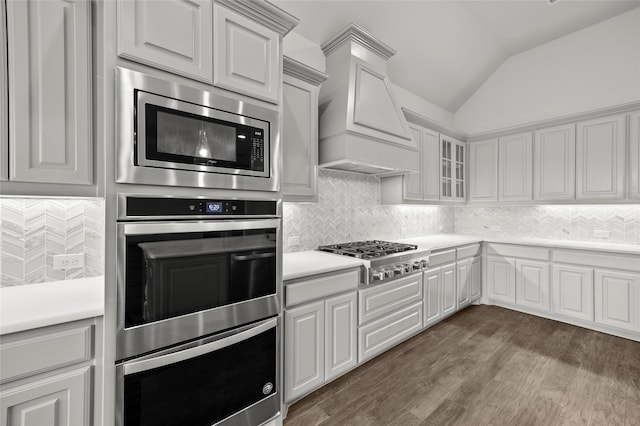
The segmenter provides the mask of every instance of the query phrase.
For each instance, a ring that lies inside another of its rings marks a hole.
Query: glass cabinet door
[[[441,199],[458,200],[464,200],[466,195],[465,186],[465,153],[466,145],[462,142],[457,141],[444,135],[441,135]]]
[[[464,163],[465,155],[465,146],[462,144],[457,144],[455,145],[456,149],[456,192],[455,197],[461,199],[465,199],[465,161]]]
[[[446,198],[450,198],[452,195],[452,173],[453,161],[452,142],[442,138],[441,157],[442,166],[441,180],[442,188],[441,197]]]

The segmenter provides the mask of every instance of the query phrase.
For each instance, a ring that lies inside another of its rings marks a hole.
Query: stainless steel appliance
[[[118,199],[116,381],[116,426],[167,425],[258,425],[278,416],[281,402],[279,387],[281,332],[280,306],[282,273],[280,201],[142,196],[119,194]]]
[[[429,250],[419,249],[416,245],[374,240],[343,243],[332,245],[319,246],[318,250],[362,259],[364,269],[361,281],[364,286],[389,281],[416,273],[420,273],[428,267]]]
[[[116,71],[117,91],[117,111],[116,182],[127,183],[193,187],[275,191],[279,190],[278,166],[279,136],[277,111],[219,95],[213,92],[179,84],[127,69],[118,67]]]
[[[281,224],[278,216],[280,201],[256,201],[134,196],[120,195],[118,200],[117,249],[117,340],[116,359],[121,360],[272,316],[279,314],[281,291]]]

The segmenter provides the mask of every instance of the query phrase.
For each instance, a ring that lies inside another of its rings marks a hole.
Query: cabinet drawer
[[[487,255],[495,255],[505,257],[510,257],[548,261],[550,257],[550,250],[546,248],[535,247],[503,244],[497,244],[491,243],[487,245]]]
[[[455,262],[456,258],[456,249],[450,250],[433,253],[430,254],[429,259],[429,268],[431,268],[447,263]]]
[[[326,297],[335,294],[357,289],[359,280],[359,269],[353,269],[342,273],[317,276],[313,278],[290,283],[285,285],[286,308],[292,306],[302,303]]]
[[[378,318],[417,301],[422,301],[422,274],[417,274],[412,276],[365,289],[359,291],[359,296],[358,312],[359,324],[363,324]]]
[[[457,259],[459,260],[480,255],[480,244],[474,244],[468,246],[462,247],[457,249]]]
[[[553,250],[553,261],[557,263],[566,263],[586,266],[591,267],[609,268],[640,272],[640,255],[622,254],[618,253],[606,254],[581,250]]]
[[[64,325],[43,328],[32,332],[18,333],[2,336],[2,344],[0,348],[0,383],[6,382],[52,370],[65,366],[87,361],[92,358],[92,326],[88,324],[82,325],[75,324],[75,326]]]
[[[358,335],[358,356],[359,362],[365,361],[375,356],[411,336],[422,328],[422,302],[418,302],[395,313],[365,326],[359,328]]]

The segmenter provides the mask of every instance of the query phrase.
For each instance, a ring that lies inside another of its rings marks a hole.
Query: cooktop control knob
[[[394,271],[391,269],[385,269],[384,271],[386,279],[387,278],[392,278],[394,275]]]
[[[427,260],[421,260],[422,268],[425,269],[428,267],[428,263]]]
[[[414,271],[418,271],[422,268],[422,264],[421,261],[415,261],[412,266],[413,270]]]
[[[385,276],[385,275],[384,271],[374,271],[373,275],[373,279],[376,280],[384,280]]]
[[[395,265],[393,271],[395,276],[396,275],[402,275],[405,273],[403,268],[402,265]]]
[[[403,269],[404,269],[404,273],[411,273],[413,268],[412,269],[412,265],[406,263],[402,265]]]

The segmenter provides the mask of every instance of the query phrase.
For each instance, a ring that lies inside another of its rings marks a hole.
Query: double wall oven
[[[117,279],[116,420],[118,425],[259,425],[276,416],[280,408],[279,371],[281,276],[281,248],[280,201],[186,198],[120,195],[118,201],[117,247],[118,264]]]

